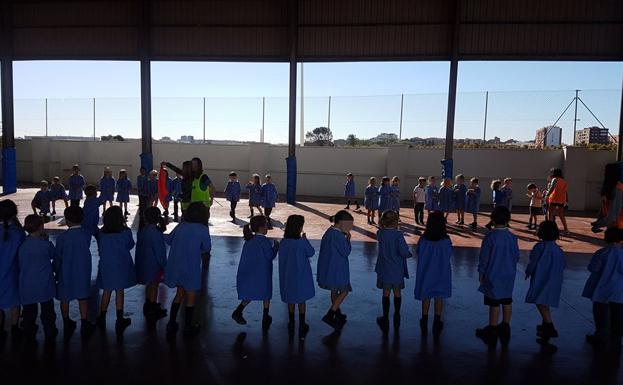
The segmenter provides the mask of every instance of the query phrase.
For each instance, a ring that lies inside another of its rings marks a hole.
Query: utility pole
[[[399,131],[399,140],[402,140],[403,119],[404,98],[404,94],[401,94],[400,116]]]
[[[262,97],[262,122],[261,133],[260,142],[263,143],[264,143],[265,137],[265,97]]]
[[[93,111],[93,141],[97,140],[96,139],[96,102],[95,98],[92,99]]]
[[[485,104],[484,117],[483,136],[483,144],[487,143],[486,142],[486,131],[487,127],[488,107],[488,91],[486,91]]]
[[[206,99],[207,98],[203,97],[203,117],[202,121],[203,131],[203,142],[205,145],[206,139]]]
[[[575,89],[575,95],[574,102],[575,100],[574,117],[573,136],[573,144],[575,147],[576,143],[576,130],[577,120],[578,102],[578,94],[580,90]]]
[[[45,98],[45,136],[48,137],[48,100],[49,99]]]
[[[304,71],[303,73],[304,67],[304,63],[300,62],[300,90],[301,94],[300,105],[300,146],[304,146],[304,140],[305,142],[304,135]]]
[[[330,128],[331,116],[331,96],[329,96],[328,99],[328,111],[327,128],[331,129]]]

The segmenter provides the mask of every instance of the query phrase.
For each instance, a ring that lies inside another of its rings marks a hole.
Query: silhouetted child
[[[414,294],[416,300],[422,301],[422,317],[420,321],[420,326],[423,336],[428,333],[428,317],[431,300],[434,300],[434,307],[433,336],[438,337],[443,329],[443,324],[441,317],[444,299],[451,297],[452,288],[451,267],[452,243],[447,233],[446,226],[446,220],[441,212],[433,212],[428,217],[425,231],[418,243],[416,248],[417,260],[416,280]]]
[[[367,211],[367,223],[370,225],[375,225],[375,221],[376,212],[378,209],[379,201],[378,188],[376,185],[376,178],[371,177],[367,186],[364,193],[364,206]]]
[[[472,230],[477,230],[477,224],[480,205],[481,190],[479,186],[479,182],[478,178],[470,178],[470,183],[469,187],[466,192],[465,203],[465,211],[472,214],[473,218],[473,222],[469,225]]]
[[[167,225],[166,220],[161,214],[160,210],[156,207],[148,207],[145,212],[145,226],[138,231],[135,258],[135,263],[137,280],[139,284],[145,285],[145,301],[143,307],[143,314],[149,322],[153,322],[167,315],[167,311],[157,302],[158,286],[162,282],[167,261],[166,254],[166,246],[163,234],[166,230]]]
[[[439,190],[436,184],[436,180],[434,176],[429,176],[427,185],[425,189],[425,208],[428,214],[439,209]]]
[[[74,300],[78,301],[81,324],[81,336],[85,338],[89,337],[96,327],[88,321],[88,302],[91,292],[92,257],[90,247],[92,235],[86,229],[81,226],[84,218],[83,208],[72,206],[64,210],[64,217],[68,229],[59,235],[56,240],[54,267],[56,277],[57,291],[56,297],[60,302],[61,313],[63,320],[65,338],[69,338],[76,328],[76,322],[70,318],[69,310],[70,302]]]
[[[262,200],[262,207],[264,207],[264,213],[267,219],[267,225],[269,230],[273,228],[272,224],[271,215],[273,209],[276,205],[276,203],[278,196],[277,190],[275,186],[272,182],[272,177],[268,173],[265,177],[265,183],[261,186]]]
[[[303,232],[304,217],[300,215],[290,215],[286,222],[283,239],[278,252],[279,260],[280,293],[282,301],[288,304],[288,312],[289,316],[288,329],[290,337],[294,335],[295,322],[294,313],[295,307],[298,303],[299,317],[299,339],[304,340],[309,330],[309,325],[305,322],[306,302],[315,296],[313,277],[310,261],[315,251]]]
[[[565,266],[565,254],[555,241],[559,238],[559,231],[555,222],[545,221],[539,225],[538,234],[540,241],[533,248],[530,254],[530,259],[525,271],[526,279],[530,278],[530,286],[525,299],[526,303],[535,304],[542,318],[542,324],[537,326],[537,336],[545,341],[558,336],[551,317],[550,307],[557,308],[559,304]]]
[[[260,181],[260,177],[258,174],[254,174],[251,181],[247,184],[246,188],[249,194],[249,202],[250,214],[249,218],[252,218],[254,215],[254,208],[257,208],[260,214],[260,215],[264,215],[261,208],[263,195],[262,194],[262,187]]]
[[[83,191],[85,187],[85,181],[84,177],[80,173],[80,168],[78,164],[72,165],[72,173],[68,181],[69,192],[68,196],[70,200],[70,204],[73,206],[80,206],[80,201],[83,197]]]
[[[178,328],[177,317],[182,304],[186,299],[184,335],[196,335],[199,331],[199,327],[192,322],[195,309],[196,294],[201,288],[201,281],[204,261],[211,250],[211,241],[209,227],[205,225],[208,219],[207,207],[201,202],[192,202],[185,211],[183,222],[176,226],[170,234],[165,236],[165,241],[170,247],[167,265],[165,269],[164,283],[169,287],[178,289],[171,305],[169,321],[167,325],[167,334],[171,337],[177,333]]]
[[[530,198],[529,209],[529,222],[527,226],[530,229],[536,229],[538,222],[538,216],[542,213],[542,208],[543,196],[535,183],[531,183],[527,185],[527,191],[526,196]]]
[[[171,193],[173,200],[173,213],[174,221],[177,222],[179,221],[179,208],[182,197],[182,189],[183,179],[182,174],[176,172],[176,177],[172,179],[171,186],[172,186]]]
[[[133,259],[130,252],[135,245],[132,232],[126,225],[122,209],[118,206],[112,206],[105,211],[103,217],[103,228],[96,234],[99,256],[98,273],[96,282],[98,289],[103,290],[100,305],[100,313],[97,319],[97,326],[104,331],[106,327],[106,316],[112,293],[115,292],[115,300],[116,318],[115,329],[117,333],[122,333],[131,323],[131,319],[124,317],[124,290],[136,285],[136,273]]]
[[[263,301],[262,329],[267,332],[272,322],[272,318],[269,314],[270,302],[272,298],[273,263],[279,248],[279,241],[272,242],[265,237],[268,230],[266,216],[255,216],[242,228],[245,241],[242,251],[236,277],[236,283],[238,298],[241,302],[232,314],[232,319],[242,325],[247,323],[243,316],[243,309],[252,301]]]
[[[35,195],[31,203],[31,207],[35,215],[39,215],[43,217],[44,222],[48,222],[49,220],[51,197],[51,193],[49,190],[49,186],[47,181],[43,180],[42,179],[40,189]],[[39,212],[36,211],[39,210]]]
[[[116,183],[116,192],[117,190],[116,202],[122,207],[125,217],[129,216],[128,205],[130,198],[130,191],[132,187],[132,183],[128,177],[126,169],[121,169]]]
[[[406,259],[412,257],[402,232],[398,230],[398,214],[393,211],[389,210],[382,213],[380,224],[380,228],[377,233],[378,251],[378,256],[375,269],[377,276],[377,288],[382,289],[382,305],[383,315],[377,318],[377,323],[383,332],[387,334],[389,327],[390,293],[393,292],[394,296],[394,316],[393,321],[395,331],[400,328],[401,290],[405,287],[403,278],[409,278]]]
[[[44,223],[43,218],[37,215],[28,215],[25,219],[24,228],[29,235],[20,246],[18,254],[19,280],[19,296],[23,309],[22,315],[23,319],[22,325],[26,338],[31,341],[35,340],[37,330],[36,319],[40,308],[42,312],[40,316],[44,331],[46,343],[53,343],[58,333],[55,323],[56,319],[53,300],[56,294],[56,290],[52,262],[55,253],[54,245],[49,241],[47,236],[44,232]]]
[[[424,225],[424,209],[426,201],[426,178],[422,177],[418,177],[418,183],[414,189],[413,192],[414,213],[415,223],[418,225]]]
[[[586,336],[587,342],[599,349],[610,347],[617,355],[621,349],[621,340],[623,332],[623,249],[620,244],[623,240],[622,231],[615,226],[606,230],[604,238],[608,245],[595,253],[588,266],[590,273],[584,288],[582,296],[593,300],[593,314],[595,325],[595,334]]]
[[[512,297],[519,255],[518,242],[516,236],[512,234],[508,228],[508,223],[511,214],[505,206],[498,206],[491,212],[491,220],[494,228],[484,238],[481,245],[478,268],[480,286],[478,290],[484,294],[484,304],[489,307],[489,323],[485,328],[476,329],[476,336],[489,345],[495,345],[499,336],[501,344],[508,345],[511,335],[510,325],[512,309]],[[500,306],[502,306],[503,316],[502,323],[498,324]]]
[[[398,176],[393,176],[391,180],[390,192],[391,200],[391,210],[400,213],[400,205],[401,199],[399,183],[400,183],[400,178],[399,180]]]
[[[505,203],[504,204],[512,214],[512,185],[513,183],[511,178],[504,178],[501,188],[504,194]]]
[[[345,208],[346,210],[350,210],[351,199],[352,201],[353,199],[356,206],[356,210],[360,210],[360,206],[357,199],[356,190],[353,173],[348,173],[346,176],[346,182],[344,186],[344,196],[347,200],[347,204]]]
[[[230,210],[229,215],[235,223],[236,215],[235,211],[238,201],[239,203],[241,192],[241,186],[238,180],[236,172],[233,171],[229,173],[229,180],[226,187],[224,191],[225,197],[230,203]]]
[[[351,214],[344,210],[340,210],[335,215],[330,217],[330,221],[333,225],[327,229],[322,238],[320,248],[317,266],[317,280],[319,287],[330,291],[331,305],[327,313],[323,316],[322,321],[337,330],[341,330],[346,322],[346,315],[341,312],[340,308],[347,295],[352,289],[350,281],[349,262],[349,257],[351,250],[351,245],[350,241],[354,218]]]
[[[453,186],[454,198],[454,206],[456,210],[457,214],[457,220],[455,223],[460,225],[464,225],[465,208],[467,188],[465,184],[465,178],[463,174],[458,174],[455,178],[455,185]]]
[[[83,207],[84,215],[82,224],[82,228],[89,232],[92,236],[95,236],[99,229],[100,211],[100,206],[104,203],[104,199],[102,197],[98,197],[96,188],[92,185],[88,185],[85,189],[85,193],[86,197]]]
[[[110,167],[105,167],[102,178],[100,180],[99,186],[100,196],[103,200],[103,210],[106,211],[106,203],[108,202],[111,208],[113,204],[116,186],[116,182],[112,174]]]
[[[26,237],[25,233],[17,217],[18,210],[16,204],[10,199],[0,200],[0,278],[0,319],[0,342],[5,339],[6,335],[5,328],[6,316],[4,310],[9,310],[12,338],[17,339],[21,334],[21,330],[18,325],[20,310],[19,288],[18,249]]]
[[[381,216],[384,211],[391,210],[392,206],[391,187],[390,182],[390,178],[385,175],[382,179],[381,185],[378,190],[379,200],[379,205],[378,209],[379,221],[380,221]]]
[[[55,203],[58,200],[63,200],[66,209],[68,206],[68,200],[65,188],[60,181],[60,177],[54,175],[52,184],[50,185],[51,201],[52,207],[52,211],[51,215],[56,216]]]
[[[169,209],[170,203],[173,199],[172,190],[173,189],[172,180],[169,176],[168,169],[164,168],[164,166],[161,170],[162,170],[162,175],[159,175],[159,178],[164,178],[164,185],[166,189],[166,194],[164,195],[164,199],[160,202],[163,208],[163,214],[168,223]],[[160,182],[158,182],[158,189],[160,190]],[[158,194],[158,201],[160,197],[160,192]]]
[[[444,213],[446,220],[450,212],[454,210],[454,192],[450,178],[444,178],[440,189],[438,194],[439,200],[438,210]]]
[[[158,203],[158,170],[152,170],[149,174],[146,182],[147,196],[147,203],[148,201],[147,207],[156,207]]]
[[[491,182],[492,198],[492,203],[493,209],[500,207],[506,207],[507,202],[505,192],[501,188],[502,181],[498,179]],[[494,225],[494,223],[491,219],[485,227],[490,230]],[[509,213],[510,215],[510,210]]]

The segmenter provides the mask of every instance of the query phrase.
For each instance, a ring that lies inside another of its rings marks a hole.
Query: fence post
[[[48,100],[49,99],[45,98],[45,136],[48,137]]]
[[[203,97],[203,118],[202,122],[203,130],[203,142],[205,145],[206,139],[206,99],[207,98]]]
[[[486,132],[487,126],[488,106],[488,91],[486,91],[485,104],[484,117],[483,136],[483,144],[487,143],[486,142]]]
[[[400,116],[399,129],[399,140],[402,140],[403,119],[404,98],[404,94],[401,94]]]
[[[93,113],[93,141],[96,141],[96,102],[95,98],[92,99]]]

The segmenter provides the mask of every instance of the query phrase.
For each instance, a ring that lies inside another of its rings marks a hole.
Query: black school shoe
[[[428,333],[428,317],[422,317],[419,321],[420,329],[422,334],[425,335]]]
[[[537,336],[545,340],[549,340],[551,338],[557,338],[559,335],[553,324],[554,323],[544,323],[540,325],[537,325]]]
[[[432,333],[434,337],[438,337],[440,336],[443,329],[443,322],[439,320],[435,320],[433,323],[432,329]]]
[[[234,311],[231,316],[232,318],[237,324],[242,325],[246,325],[247,323],[247,321],[245,320],[241,311],[234,310]]]
[[[470,225],[470,227],[473,231],[477,230],[477,224],[476,222],[472,222]]]
[[[295,326],[295,322],[288,322],[287,327],[289,337],[292,338],[294,336]]]
[[[394,314],[393,319],[393,324],[394,328],[396,331],[399,330],[401,322],[400,314]]]
[[[498,325],[498,334],[500,342],[502,346],[506,346],[509,344],[511,337],[511,331],[510,324],[503,322],[502,323]]]
[[[382,316],[378,317],[377,316],[376,322],[379,327],[383,333],[387,333],[389,330],[389,321],[388,317]]]
[[[127,318],[123,317],[125,318],[118,318],[115,323],[115,331],[118,333],[122,333],[131,323],[131,318]]]
[[[45,345],[52,345],[56,343],[56,338],[58,335],[58,329],[55,327],[52,328],[44,330],[44,341]]]
[[[299,326],[299,339],[304,341],[310,329],[308,324],[306,323],[300,323]]]
[[[498,331],[496,326],[489,325],[483,328],[476,329],[475,334],[479,338],[489,346],[493,346],[497,343],[498,335]]]
[[[269,315],[265,315],[262,319],[262,330],[265,331],[269,330],[270,327],[272,323],[272,317]]]
[[[87,322],[81,324],[80,334],[82,339],[87,339],[95,332],[96,328],[95,324],[91,323],[87,321]]]
[[[77,322],[73,320],[69,319],[65,320],[63,320],[63,334],[65,339],[69,339],[73,334],[77,327]]]

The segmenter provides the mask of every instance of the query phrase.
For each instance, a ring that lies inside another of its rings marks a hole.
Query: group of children
[[[262,185],[259,174],[253,174],[252,178],[246,186],[249,195],[249,204],[250,214],[248,218],[254,217],[254,209],[257,209],[261,215],[265,216],[268,229],[273,229],[271,217],[273,208],[275,208],[278,197],[278,193],[276,187],[272,182],[272,178],[270,174],[265,175],[264,182]],[[229,180],[224,191],[225,198],[230,202],[230,214],[232,221],[236,221],[236,208],[241,196],[241,185],[237,178],[237,173],[233,171],[229,175]]]

